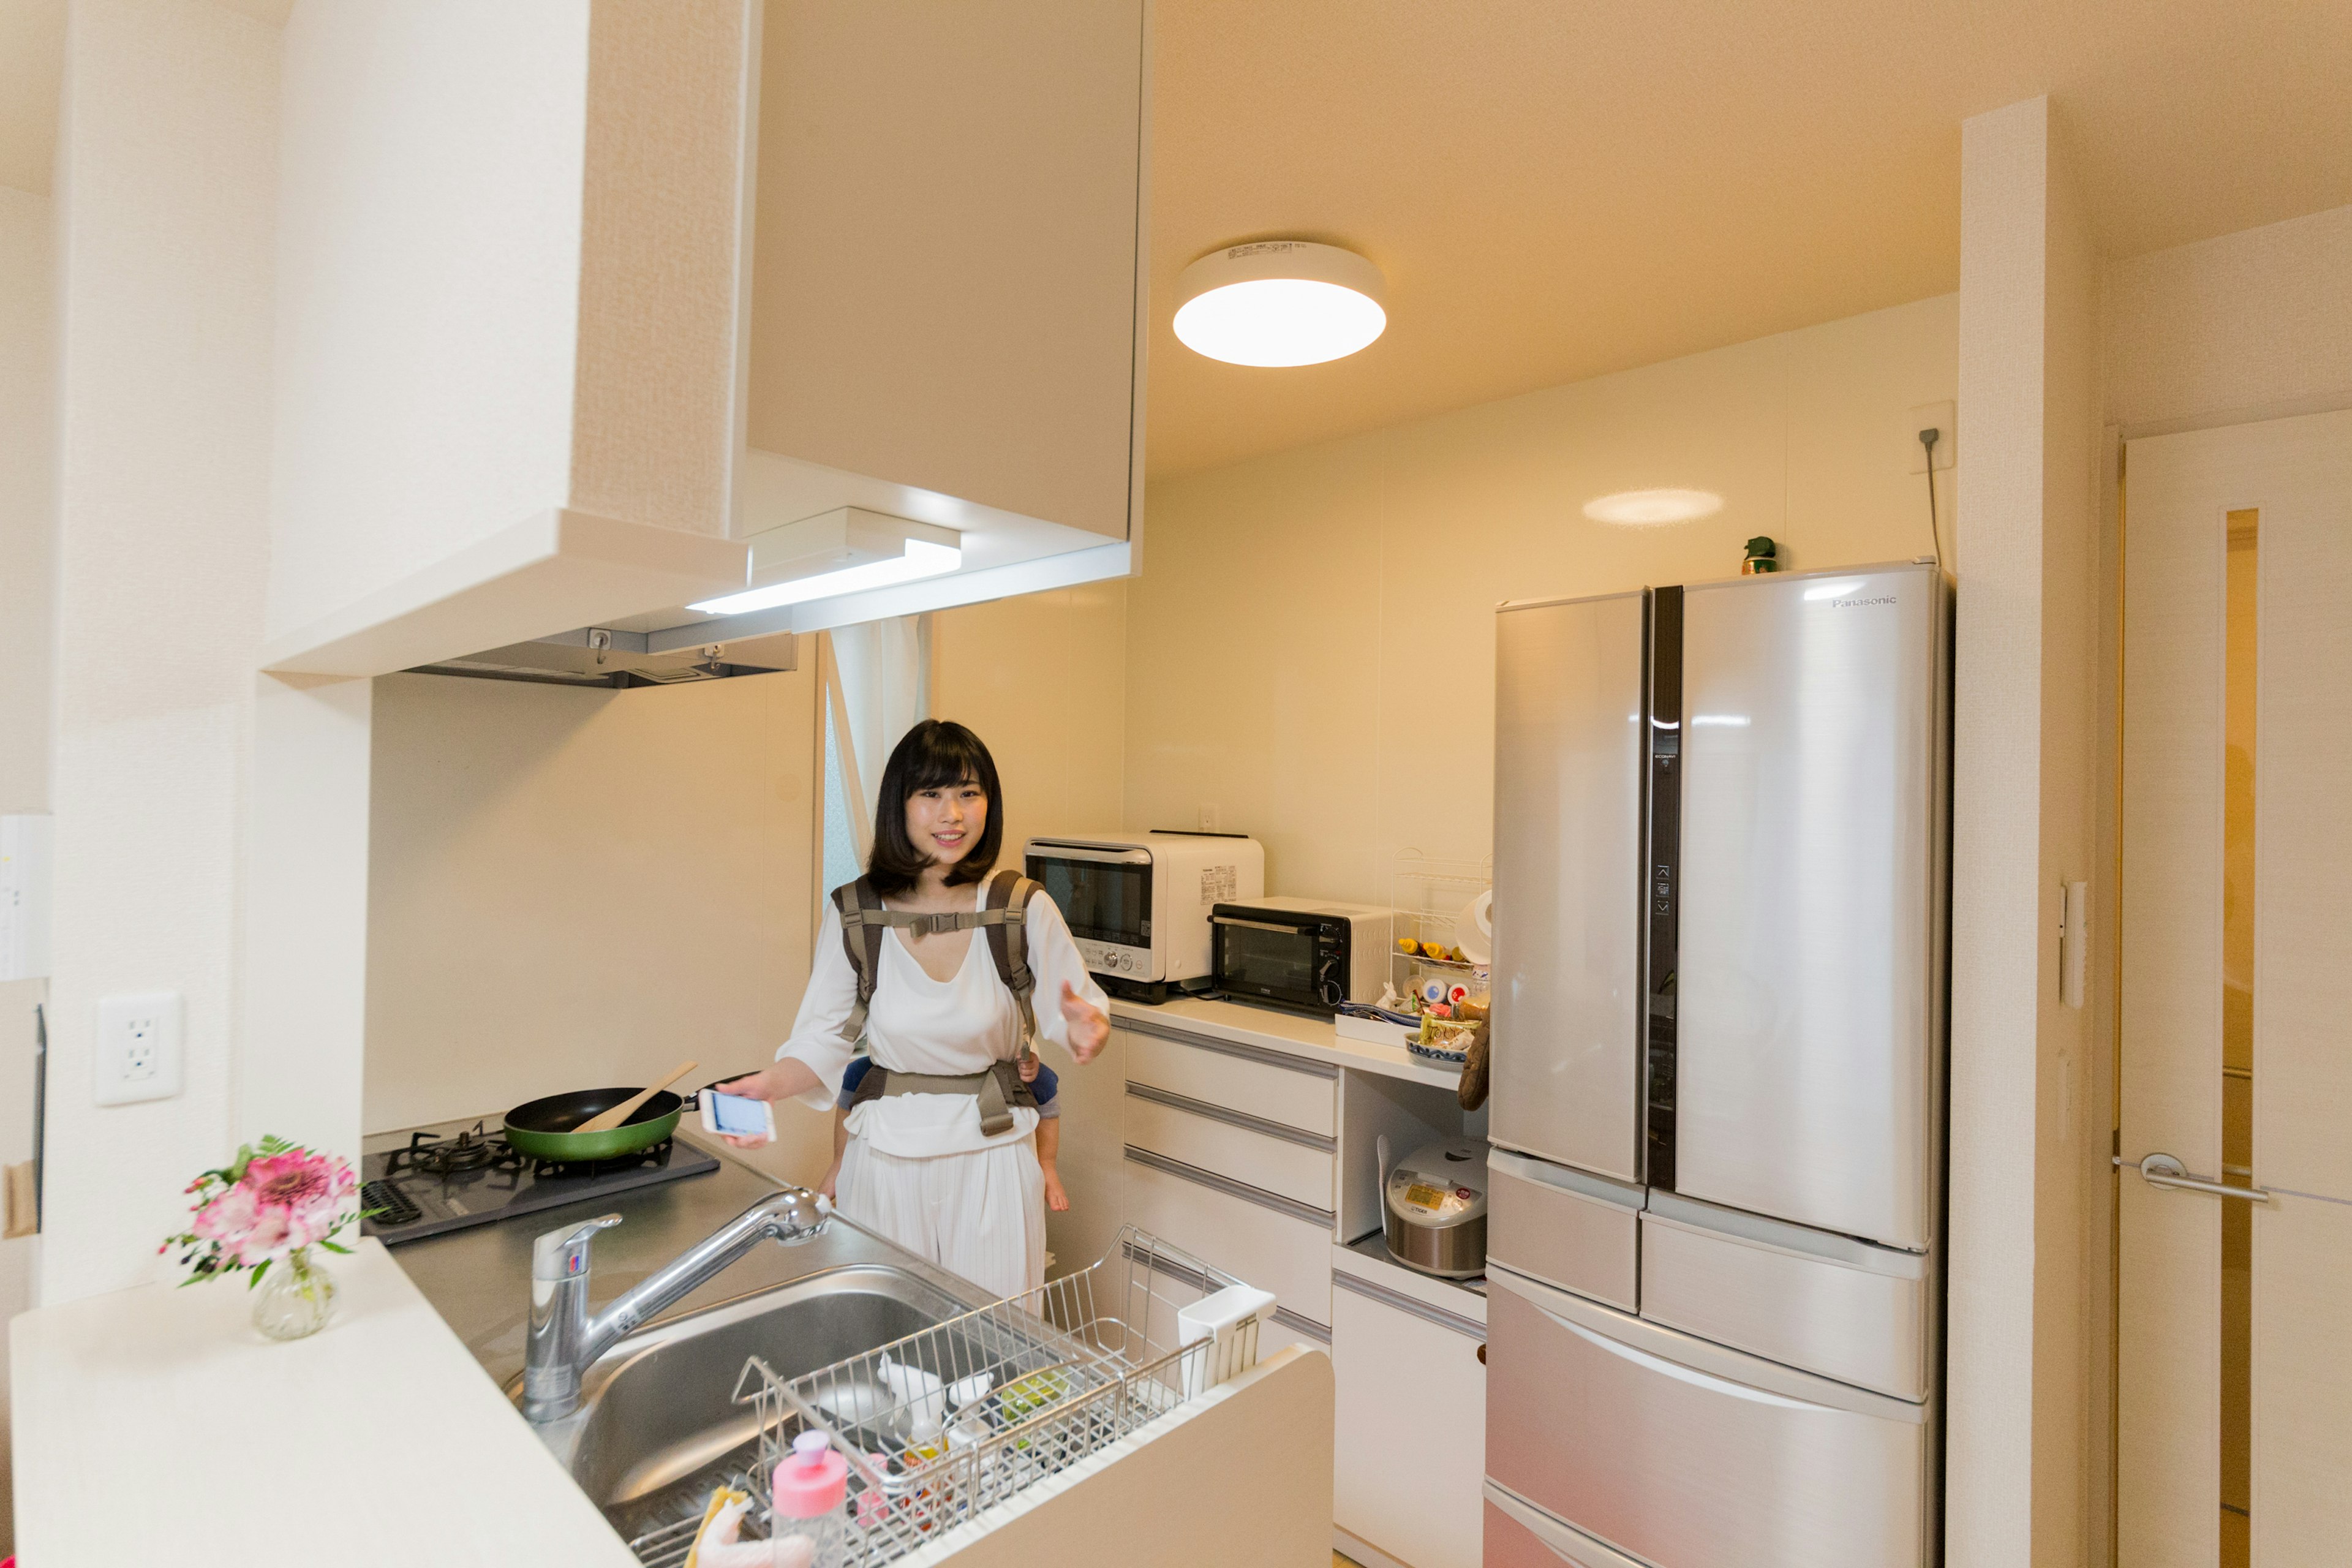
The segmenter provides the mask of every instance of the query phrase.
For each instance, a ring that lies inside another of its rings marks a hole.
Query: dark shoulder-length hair
[[[969,781],[977,784],[989,802],[983,830],[962,860],[950,869],[945,879],[950,885],[968,885],[982,880],[993,868],[1003,841],[1003,804],[997,770],[986,745],[968,728],[951,721],[926,720],[908,731],[890,754],[879,784],[867,878],[877,892],[889,896],[912,889],[930,859],[911,842],[906,828],[906,804],[909,795],[925,789],[950,787]]]

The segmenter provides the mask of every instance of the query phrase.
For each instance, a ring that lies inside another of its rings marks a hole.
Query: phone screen
[[[720,1132],[737,1136],[763,1136],[767,1131],[767,1121],[763,1102],[746,1098],[706,1090],[713,1106],[713,1119]]]

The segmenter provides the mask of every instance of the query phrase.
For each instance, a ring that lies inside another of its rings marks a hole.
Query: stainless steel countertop
[[[530,1249],[543,1232],[606,1212],[624,1215],[624,1224],[600,1234],[594,1243],[590,1302],[593,1312],[782,1184],[739,1160],[723,1145],[679,1130],[677,1137],[720,1159],[719,1170],[391,1247],[392,1257],[492,1377],[504,1384],[521,1373],[530,1305]],[[822,1236],[797,1246],[763,1244],[654,1321],[663,1322],[836,1268],[880,1262],[911,1269],[964,1297],[974,1288],[836,1217]]]

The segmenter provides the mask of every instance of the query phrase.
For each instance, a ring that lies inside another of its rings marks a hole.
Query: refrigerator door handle
[[[1551,1517],[1490,1479],[1483,1487],[1485,1502],[1527,1531],[1536,1542],[1570,1568],[1645,1568],[1640,1560],[1620,1552]]]
[[[1598,1349],[1646,1370],[1713,1393],[1782,1409],[1816,1412],[1825,1407],[1763,1391],[1683,1366],[1620,1343],[1566,1319],[1559,1317],[1538,1305],[1538,1310],[1548,1319]]]

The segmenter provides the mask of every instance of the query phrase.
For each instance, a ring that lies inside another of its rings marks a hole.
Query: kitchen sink
[[[682,1563],[712,1489],[724,1482],[740,1486],[757,1454],[760,1421],[754,1406],[732,1400],[748,1358],[757,1355],[783,1378],[795,1377],[871,1350],[986,1303],[985,1296],[950,1293],[947,1277],[881,1262],[835,1268],[694,1315],[665,1322],[624,1340],[586,1371],[579,1410],[535,1428],[590,1499],[647,1563]]]

